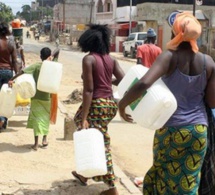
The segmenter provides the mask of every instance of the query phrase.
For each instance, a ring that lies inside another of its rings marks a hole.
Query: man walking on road
[[[161,54],[162,51],[161,48],[155,45],[156,38],[156,34],[153,28],[149,28],[147,32],[147,39],[146,44],[141,45],[137,47],[137,64],[141,64],[149,68],[150,68],[152,64],[155,60],[158,55]]]

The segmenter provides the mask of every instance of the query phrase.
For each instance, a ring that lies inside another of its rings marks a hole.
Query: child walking
[[[39,91],[37,88],[35,96],[31,98],[31,106],[29,115],[27,123],[27,128],[30,128],[34,130],[34,143],[35,144],[30,147],[36,152],[39,146],[39,135],[43,135],[42,142],[42,146],[40,147],[44,148],[48,146],[47,136],[49,132],[50,118],[51,101],[50,94],[46,92]],[[12,87],[13,80],[19,76],[25,73],[28,74],[32,74],[36,83],[38,82],[38,79],[42,63],[43,62],[39,62],[29,66],[22,70],[9,81],[9,86]],[[47,60],[52,60],[52,56],[54,59],[58,58],[59,53],[59,49],[55,50],[52,55],[50,48],[46,47],[40,51],[40,57],[42,61]]]

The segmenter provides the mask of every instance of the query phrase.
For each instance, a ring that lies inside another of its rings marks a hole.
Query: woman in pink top
[[[112,91],[112,84],[116,85],[120,82],[124,75],[124,73],[120,67],[117,61],[109,55],[110,41],[110,29],[105,25],[94,25],[90,25],[88,30],[83,33],[78,42],[83,52],[89,52],[83,59],[82,64],[83,74],[82,72],[83,84],[83,102],[76,114],[74,119],[77,126],[79,130],[83,129],[94,128],[99,129],[104,136],[105,147],[106,149],[106,154],[108,173],[104,175],[93,177],[92,179],[96,181],[102,181],[109,186],[108,190],[101,192],[102,195],[118,195],[118,193],[115,184],[115,175],[114,175],[112,159],[110,149],[110,137],[108,133],[108,126],[109,122],[113,119],[117,112],[117,105],[113,98]],[[82,185],[87,185],[88,178],[85,178],[74,171],[72,173],[74,177],[80,181]],[[111,79],[113,75],[116,79]]]

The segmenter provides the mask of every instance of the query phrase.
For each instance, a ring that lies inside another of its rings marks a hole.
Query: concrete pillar
[[[66,116],[64,120],[64,140],[73,140],[73,134],[76,130],[77,128],[74,122],[74,121],[73,117],[67,116]]]

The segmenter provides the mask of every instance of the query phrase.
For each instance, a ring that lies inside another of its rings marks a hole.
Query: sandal
[[[80,175],[75,172],[77,171],[73,171],[71,172],[74,177],[79,181],[81,185],[86,186],[87,186],[87,182],[86,183],[87,180],[87,179]],[[83,179],[86,180],[86,181],[83,181]]]
[[[40,146],[41,148],[46,149],[48,147],[48,143],[44,144],[42,142],[42,146]]]

